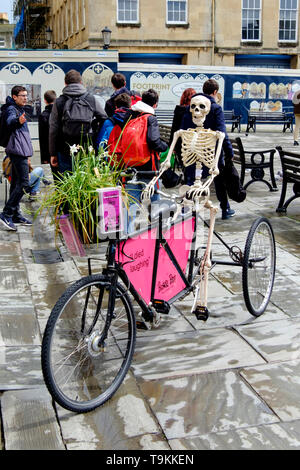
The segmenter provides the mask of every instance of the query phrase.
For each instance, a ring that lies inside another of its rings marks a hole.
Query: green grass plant
[[[107,151],[100,149],[100,153],[96,156],[93,147],[89,146],[71,146],[72,164],[72,172],[67,172],[58,175],[58,178],[54,185],[49,186],[42,196],[36,216],[44,211],[50,214],[52,220],[58,230],[59,216],[63,213],[68,213],[75,228],[81,236],[84,244],[95,243],[99,197],[96,190],[100,188],[115,187],[120,185],[120,174],[122,169],[118,163],[117,165]],[[126,200],[126,193],[123,189],[124,200]]]

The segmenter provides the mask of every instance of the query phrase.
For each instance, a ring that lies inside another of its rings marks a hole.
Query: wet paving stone
[[[184,314],[187,320],[198,330],[204,330],[222,327],[232,327],[236,325],[251,324],[282,319],[287,319],[288,315],[283,312],[270,302],[265,313],[259,317],[255,317],[250,314],[245,305],[244,298],[241,294],[228,297],[213,297],[209,305],[210,316],[206,322],[198,321],[194,314],[190,312],[192,304],[192,299],[184,305],[179,305],[180,312]]]
[[[210,371],[214,371],[222,369],[242,367],[248,365],[260,364],[265,362],[240,336],[231,331],[222,328],[213,330],[190,332],[166,335],[162,337],[143,337],[137,339],[135,352],[132,364],[132,370],[136,376],[150,379],[166,377],[175,377],[181,375],[200,373]]]
[[[4,268],[0,270],[0,295],[7,293],[12,293],[12,294],[16,292],[16,289],[21,295],[26,294],[30,295],[29,285],[28,283],[26,271],[22,268],[23,269],[17,269],[12,266],[10,267]]]
[[[278,416],[282,421],[290,421],[300,419],[300,404],[299,400],[300,388],[300,361],[294,361],[277,364],[271,364],[264,366],[252,368],[246,368],[241,371],[242,376]]]
[[[148,449],[151,444],[153,449],[164,450],[170,449],[167,443],[161,433],[161,429],[154,417],[148,405],[140,391],[131,373],[129,373],[119,389],[113,397],[101,407],[92,412],[80,415],[69,412],[57,405],[57,411],[65,444],[68,450],[77,449],[100,450],[129,450],[131,449],[142,450]]]
[[[8,390],[30,388],[35,388],[38,386],[44,385],[41,368],[41,348],[38,346],[27,346],[29,347],[20,346],[18,347],[0,347],[0,391]]]
[[[2,294],[0,298],[0,346],[39,345],[41,342],[39,327],[34,308],[31,297],[27,296],[28,295],[22,297],[15,294]]]
[[[168,439],[193,437],[205,434],[270,423],[279,422],[278,417],[255,394],[234,371],[180,377],[176,379],[167,379],[140,381],[140,386]]]
[[[54,284],[58,284],[68,282],[74,282],[80,278],[80,274],[79,274],[73,261],[68,261],[68,262],[53,264],[42,265],[40,264],[27,264],[26,267],[28,276],[28,280],[31,286],[40,286]]]
[[[27,390],[8,392],[4,393],[1,399],[1,405],[3,420],[3,427],[5,435],[5,446],[6,450],[66,450],[62,440],[59,427],[51,401],[51,398],[45,389],[42,388],[37,390]]]
[[[263,425],[217,433],[213,433],[193,438],[185,439],[173,439],[168,441],[173,451],[188,450],[192,451],[207,450],[284,450],[300,450],[300,421],[292,423],[279,423]]]
[[[281,320],[263,323],[259,324],[259,328],[251,325],[235,327],[236,329],[243,338],[257,351],[265,358],[267,362],[292,360],[296,360],[300,358],[300,320],[292,319],[288,319],[284,320]]]

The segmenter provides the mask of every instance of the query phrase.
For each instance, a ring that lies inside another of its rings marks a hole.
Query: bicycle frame
[[[172,304],[189,293],[193,290],[193,274],[196,258],[197,212],[193,212],[168,225],[165,224],[161,214],[157,223],[148,226],[145,230],[137,231],[125,239],[111,239],[108,246],[107,257],[107,266],[104,272],[111,276],[112,283],[115,283],[118,277],[120,278],[142,310],[144,320],[151,323],[156,313],[168,313]],[[89,272],[91,275],[91,258],[89,258]],[[163,279],[167,271],[168,279]],[[161,268],[167,264],[167,268]]]

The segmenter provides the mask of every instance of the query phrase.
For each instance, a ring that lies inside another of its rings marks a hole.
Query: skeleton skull
[[[209,99],[204,96],[200,95],[196,96],[191,99],[190,107],[190,110],[192,114],[192,118],[194,125],[195,123],[197,127],[203,127],[203,125],[207,115],[209,112],[211,108],[211,103]]]

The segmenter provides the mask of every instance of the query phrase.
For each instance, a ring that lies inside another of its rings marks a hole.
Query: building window
[[[175,1],[171,0],[167,0],[167,23],[170,24],[186,24],[187,22],[187,0],[179,0]]]
[[[295,42],[297,39],[297,31],[298,27],[297,23],[298,13],[298,0],[280,0],[280,5],[279,28],[279,41],[290,42]]]
[[[261,0],[242,0],[242,41],[261,41]]]
[[[85,0],[82,0],[81,5],[82,23],[82,27],[83,29],[86,25],[86,13],[85,8],[86,10]]]
[[[139,14],[138,10],[139,4],[138,0],[118,0],[117,3],[117,21],[120,23],[137,23],[138,21]]]
[[[0,48],[5,48],[6,42],[4,37],[0,37]]]
[[[75,22],[76,20],[75,25],[75,31],[78,32],[79,30],[79,0],[75,0]]]

